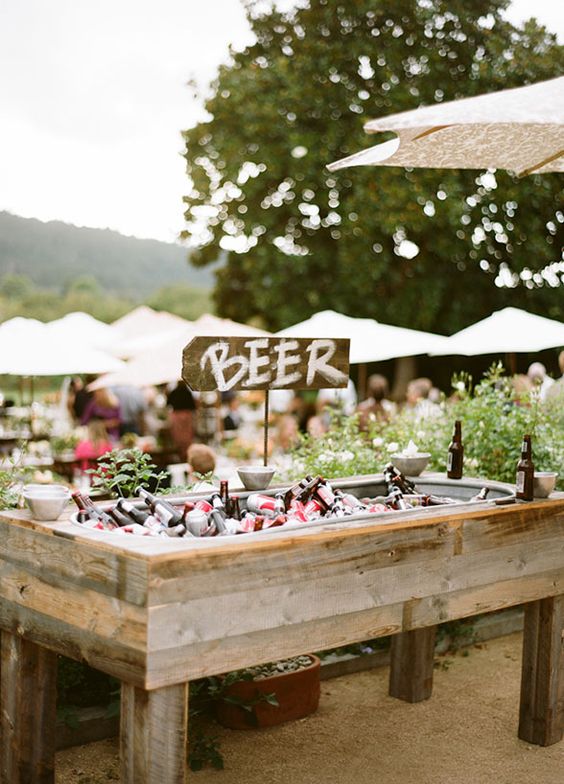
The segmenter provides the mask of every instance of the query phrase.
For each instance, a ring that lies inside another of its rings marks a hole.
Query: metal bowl
[[[535,498],[544,498],[548,497],[555,487],[558,474],[557,472],[535,472],[533,482],[533,494]]]
[[[392,454],[391,459],[394,465],[406,476],[419,476],[425,469],[431,457],[430,453],[421,452],[413,455]]]
[[[241,466],[236,468],[240,479],[244,486],[248,490],[263,490],[267,489],[275,473],[275,468],[268,466]]]
[[[34,519],[44,521],[52,521],[57,520],[62,513],[70,498],[70,491],[63,485],[29,485],[23,488],[23,496],[27,505],[30,509]]]

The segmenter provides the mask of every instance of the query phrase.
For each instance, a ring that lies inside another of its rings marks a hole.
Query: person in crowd
[[[353,381],[349,378],[348,383],[346,388],[324,388],[319,390],[316,401],[316,407],[319,414],[327,406],[334,408],[338,408],[342,410],[344,414],[351,415],[355,410],[357,403],[357,392]]]
[[[169,419],[171,436],[175,447],[179,455],[185,455],[193,440],[194,432],[194,413],[196,408],[196,404],[192,393],[184,381],[180,380],[176,385],[167,395],[167,404],[169,407]]]
[[[276,446],[283,452],[288,452],[295,446],[296,446],[299,440],[299,432],[297,420],[295,417],[289,414],[284,414],[278,419],[277,426],[277,433]]]
[[[527,371],[527,376],[531,383],[533,390],[541,402],[545,400],[550,389],[555,384],[554,379],[547,375],[546,367],[540,362],[533,362],[529,367]]]
[[[113,449],[113,446],[109,439],[105,423],[102,419],[94,418],[88,422],[87,429],[87,436],[76,445],[75,450],[75,459],[78,465],[78,468],[82,471],[95,467],[97,459]]]
[[[213,449],[204,444],[194,443],[187,449],[188,473],[188,477],[189,481],[196,481],[200,480],[202,476],[206,476],[215,470],[216,462],[216,455]]]
[[[422,419],[437,416],[440,411],[438,404],[432,401],[429,396],[433,387],[432,381],[428,378],[424,377],[420,377],[410,381],[407,387],[406,407],[412,410],[417,419]]]
[[[87,389],[84,381],[79,375],[70,380],[68,395],[68,406],[69,412],[75,420],[80,422],[85,411],[86,407],[93,397],[93,393]]]
[[[564,400],[564,350],[559,353],[558,360],[559,368],[562,375],[557,379],[555,381],[547,391],[543,401],[551,405],[555,403],[560,405]]]
[[[528,375],[522,374],[516,374],[512,376],[511,381],[513,388],[513,401],[514,405],[521,406],[530,404],[530,396],[533,389],[532,383]]]
[[[199,439],[204,443],[215,443],[220,439],[223,428],[219,396],[217,392],[200,392],[196,413],[196,433]]]
[[[368,387],[369,397],[358,405],[357,410],[359,418],[359,430],[366,430],[371,419],[381,422],[387,422],[390,418],[394,411],[394,404],[388,399],[389,391],[389,387],[387,379],[383,375],[377,374],[372,374],[368,380]]]
[[[121,421],[122,421],[119,401],[115,395],[108,389],[104,387],[94,391],[92,399],[88,403],[85,408],[81,418],[80,423],[84,425],[95,419],[103,420],[106,427],[109,438],[115,442],[119,441]]]
[[[240,402],[238,395],[234,392],[227,392],[222,394],[222,402],[226,408],[224,408],[223,425],[223,433],[224,437],[232,437],[236,436],[238,430],[242,420],[241,414],[239,410]]]
[[[120,436],[131,433],[139,436],[145,434],[145,424],[144,419],[147,409],[147,404],[144,396],[142,390],[132,385],[120,385],[111,387],[112,393],[116,396],[119,402],[121,410],[121,415]]]

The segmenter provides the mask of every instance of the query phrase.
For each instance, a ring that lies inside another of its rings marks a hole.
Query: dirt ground
[[[225,771],[206,770],[189,775],[196,784],[350,784],[564,784],[564,741],[545,749],[517,740],[517,726],[520,678],[521,635],[515,634],[469,648],[468,653],[438,657],[432,699],[412,705],[387,697],[387,667],[322,682],[322,694],[319,712],[303,720],[267,730],[232,731],[218,728],[225,765]],[[56,784],[98,784],[119,780],[118,741],[107,741],[58,752]]]

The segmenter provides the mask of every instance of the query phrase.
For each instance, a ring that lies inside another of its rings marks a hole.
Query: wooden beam
[[[121,696],[120,746],[121,754],[121,784],[185,784],[187,772],[188,683],[183,683],[149,692],[126,683],[122,683]]]
[[[8,632],[0,631],[0,695],[1,715],[0,720],[2,741],[1,784],[54,784],[56,709],[56,684],[57,662],[56,654]]]
[[[525,613],[522,670],[519,727],[519,739],[543,746],[551,745],[561,740],[564,734],[564,594],[554,597],[542,599],[525,605]]]
[[[436,625],[411,631],[403,632],[392,637],[391,650],[389,689],[389,695],[411,703],[422,701],[431,698],[433,683],[434,649],[435,645]]]

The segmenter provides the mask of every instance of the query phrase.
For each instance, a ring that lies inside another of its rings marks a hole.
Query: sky
[[[241,49],[252,40],[239,0],[68,0],[0,0],[0,210],[45,221],[55,219],[78,225],[113,229],[128,235],[174,242],[183,224],[181,199],[187,188],[180,131],[197,123],[205,115],[186,84],[190,78],[205,86],[213,77],[219,64],[227,59],[229,44]],[[564,42],[564,3],[557,0],[513,0],[507,16],[516,24],[534,15]]]

